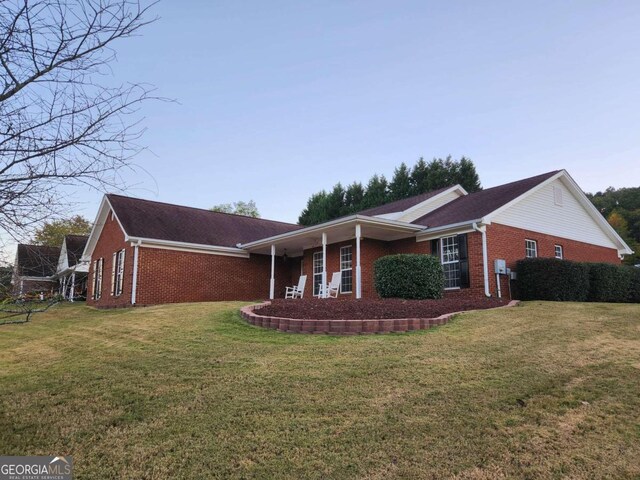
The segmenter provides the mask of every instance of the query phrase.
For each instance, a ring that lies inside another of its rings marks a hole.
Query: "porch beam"
[[[322,260],[322,285],[321,292],[322,298],[327,298],[327,279],[326,260],[327,240],[327,236],[326,232],[322,232],[322,255],[323,253]]]
[[[361,239],[361,225],[357,223],[355,228],[356,242],[356,298],[359,299],[362,297],[361,284],[361,262],[360,264],[361,256],[361,249],[360,245]]]
[[[272,244],[271,247],[271,267],[270,290],[270,294],[269,299],[273,300],[275,296],[275,258],[276,248],[274,244]]]

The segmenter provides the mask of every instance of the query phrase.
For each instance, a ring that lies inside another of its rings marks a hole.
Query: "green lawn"
[[[246,325],[237,314],[240,303],[189,304],[99,312],[82,305],[61,305],[35,317],[29,324],[0,327],[0,454],[73,454],[77,478],[449,478],[640,478],[640,305],[528,303],[520,307],[463,314],[444,327],[406,334],[348,337],[290,335]]]

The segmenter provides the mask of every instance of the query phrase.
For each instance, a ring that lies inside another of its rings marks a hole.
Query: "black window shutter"
[[[435,239],[431,240],[431,255],[435,256],[439,258],[440,258],[440,254],[439,249],[440,242],[439,239]]]
[[[469,288],[470,284],[469,271],[468,252],[467,243],[467,234],[461,234],[457,236],[459,252],[460,276],[460,288]]]

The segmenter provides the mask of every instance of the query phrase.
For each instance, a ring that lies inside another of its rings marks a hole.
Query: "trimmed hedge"
[[[551,258],[529,258],[517,262],[518,288],[520,299],[527,300],[572,301],[586,301],[589,290],[589,269],[587,265],[579,263]]]
[[[580,263],[548,258],[521,259],[517,264],[518,280],[518,291],[522,300],[581,301],[604,302],[614,302],[618,303],[629,302],[640,303],[640,269],[632,267],[602,263]]]
[[[381,257],[374,262],[374,282],[376,290],[381,298],[430,299],[443,298],[444,278],[442,267],[435,256],[420,254],[398,254]]]
[[[629,268],[631,272],[630,277],[631,277],[630,284],[630,290],[629,301],[633,303],[640,303],[640,268],[630,267]]]
[[[589,265],[589,293],[588,300],[595,302],[613,302],[620,303],[629,301],[631,280],[631,272],[629,272],[629,267],[619,266],[603,263],[593,263]]]

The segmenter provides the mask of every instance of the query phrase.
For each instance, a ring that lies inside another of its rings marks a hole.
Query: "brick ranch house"
[[[581,261],[617,263],[631,250],[595,208],[567,172],[559,170],[469,194],[458,185],[394,202],[311,227],[227,214],[109,194],[103,199],[82,259],[90,261],[88,303],[100,307],[117,307],[166,303],[226,300],[252,300],[283,297],[285,286],[296,284],[300,275],[307,275],[305,296],[318,295],[321,282],[326,283],[332,272],[342,271],[341,298],[374,298],[373,262],[381,256],[398,253],[418,253],[438,255],[443,266],[447,295],[508,296],[509,275],[496,260],[504,260],[504,268],[513,269],[517,260],[527,257],[553,257]]]

